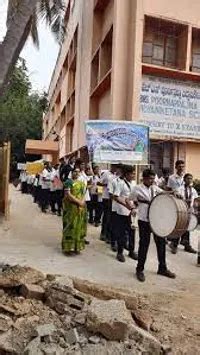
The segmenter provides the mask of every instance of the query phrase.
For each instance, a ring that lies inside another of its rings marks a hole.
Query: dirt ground
[[[176,280],[170,280],[156,275],[157,262],[154,243],[152,241],[146,268],[146,282],[140,285],[135,277],[135,262],[127,258],[126,263],[122,264],[118,263],[107,245],[99,240],[100,230],[89,226],[88,237],[90,244],[80,256],[68,258],[61,253],[61,243],[62,227],[60,218],[50,214],[41,214],[37,206],[33,204],[30,196],[22,196],[20,192],[11,187],[11,213],[10,222],[0,225],[0,262],[11,264],[29,265],[47,273],[62,274],[69,275],[130,290],[130,292],[139,294],[147,309],[151,311],[153,320],[152,331],[158,338],[167,344],[171,344],[173,348],[173,354],[200,354],[200,268],[196,266],[197,257],[186,253],[180,248],[178,255],[173,255],[168,251],[167,256],[169,268],[177,274]],[[192,235],[192,245],[197,248],[198,232]]]

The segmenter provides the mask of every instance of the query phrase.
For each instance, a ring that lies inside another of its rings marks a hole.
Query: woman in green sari
[[[86,207],[85,200],[86,187],[83,181],[78,180],[80,172],[76,167],[72,172],[72,178],[68,179],[64,182],[65,196],[63,202],[63,231],[62,248],[63,252],[67,254],[76,253],[80,253],[80,251],[84,249],[85,245],[85,240],[87,229],[87,211]]]

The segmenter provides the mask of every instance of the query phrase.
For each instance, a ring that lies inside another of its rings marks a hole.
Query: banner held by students
[[[90,160],[97,163],[116,163],[137,164],[146,165],[148,164],[149,148],[149,129],[147,126],[131,122],[117,121],[110,121],[103,120],[99,121],[86,121],[86,142],[88,149]]]

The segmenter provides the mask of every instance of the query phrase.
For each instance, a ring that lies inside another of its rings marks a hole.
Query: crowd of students
[[[116,252],[116,259],[120,262],[125,262],[125,250],[128,250],[128,257],[137,261],[136,274],[139,281],[145,281],[144,269],[149,247],[151,235],[151,230],[148,218],[148,209],[153,198],[164,191],[174,191],[187,202],[189,210],[193,209],[194,200],[198,195],[192,184],[192,174],[184,174],[185,167],[184,162],[180,160],[176,162],[176,174],[169,176],[169,169],[164,169],[162,178],[158,178],[153,170],[147,168],[143,171],[141,184],[136,186],[134,167],[126,165],[111,165],[109,170],[101,171],[99,166],[86,164],[81,160],[73,157],[67,163],[61,158],[60,164],[53,167],[46,161],[42,173],[35,176],[28,176],[24,170],[20,176],[22,193],[32,193],[42,212],[46,213],[49,206],[52,212],[61,215],[62,209],[63,227],[62,250],[68,255],[81,253],[87,243],[86,239],[88,222],[96,227],[101,226],[100,239],[109,244],[113,252]],[[158,262],[158,274],[171,278],[175,278],[175,274],[168,269],[166,259],[166,246],[167,242],[164,238],[154,235],[154,240],[156,245]],[[183,244],[186,252],[197,253],[190,245],[190,235],[188,231],[182,236],[181,240],[177,239],[172,240],[169,245],[173,254],[177,253],[179,243]],[[139,247],[137,251],[135,242],[137,225],[139,230]]]

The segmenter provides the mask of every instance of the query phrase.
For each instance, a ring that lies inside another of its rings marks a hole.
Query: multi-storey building
[[[85,146],[85,140],[84,121],[91,119],[127,120],[146,122],[150,127],[150,158],[158,172],[163,167],[173,168],[175,159],[185,159],[187,171],[193,172],[196,177],[200,177],[200,165],[198,161],[200,149],[200,2],[192,0],[72,0],[66,2],[66,12],[65,17],[66,35],[59,54],[49,89],[49,111],[44,118],[44,140],[58,138],[60,148],[59,153],[60,157],[64,156],[79,150]]]

